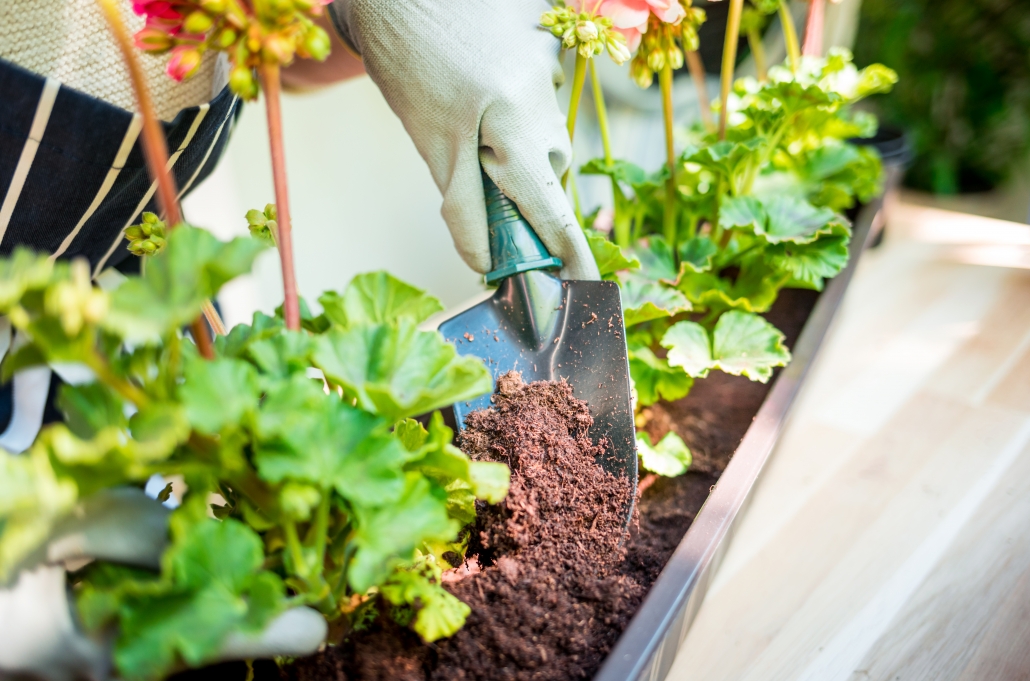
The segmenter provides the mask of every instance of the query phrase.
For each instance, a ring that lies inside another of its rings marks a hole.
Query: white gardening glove
[[[69,518],[58,525],[45,545],[25,563],[28,567],[19,573],[12,584],[0,589],[0,678],[30,676],[52,681],[105,680],[111,672],[110,641],[93,639],[78,629],[66,586],[65,566],[79,564],[88,559],[103,559],[157,570],[167,541],[168,510],[138,489],[124,488],[97,493],[79,505]],[[326,636],[327,628],[324,617],[310,608],[295,608],[282,614],[258,634],[231,634],[223,646],[219,660],[246,659],[281,655],[299,656],[313,653]]]
[[[552,254],[563,260],[562,277],[569,279],[599,279],[599,272],[559,180],[571,163],[571,146],[555,93],[563,78],[559,60],[560,41],[539,25],[541,14],[551,5],[542,0],[335,0],[329,11],[340,34],[362,57],[367,71],[402,122],[425,160],[444,198],[442,211],[460,255],[471,268],[485,274],[491,267],[480,163],[499,188],[516,204]]]

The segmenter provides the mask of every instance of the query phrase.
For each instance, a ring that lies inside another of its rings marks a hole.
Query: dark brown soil
[[[693,464],[685,476],[655,479],[637,501],[637,515],[623,544],[618,510],[630,494],[626,482],[605,473],[593,460],[599,450],[585,437],[590,418],[584,404],[572,398],[567,385],[538,383],[527,387],[513,381],[503,385],[492,410],[472,415],[461,445],[473,458],[505,461],[513,470],[512,492],[501,506],[481,508],[470,552],[480,554],[483,570],[451,585],[452,591],[473,609],[466,627],[454,637],[427,647],[411,631],[397,627],[384,616],[367,632],[321,654],[287,667],[281,675],[297,681],[425,681],[431,679],[589,679],[596,671],[694,519],[748,429],[771,385],[714,372],[679,402],[654,404],[648,411],[646,429],[655,442],[671,430],[680,435],[692,450]],[[786,334],[792,348],[819,295],[811,291],[785,290],[766,317]]]

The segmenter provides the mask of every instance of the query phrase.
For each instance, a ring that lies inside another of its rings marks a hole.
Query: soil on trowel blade
[[[313,659],[297,662],[289,674],[300,681],[347,678],[352,681],[445,680],[561,680],[589,678],[602,661],[645,594],[645,587],[619,571],[625,557],[625,511],[636,493],[628,479],[607,473],[598,462],[607,443],[593,444],[587,433],[592,421],[586,404],[574,398],[569,384],[549,382],[524,383],[515,371],[500,378],[493,408],[469,414],[459,445],[473,460],[506,462],[512,472],[510,495],[499,505],[480,504],[468,554],[476,559],[479,567],[446,587],[472,609],[465,627],[451,638],[426,647],[414,635],[389,624],[384,616],[370,629]]]

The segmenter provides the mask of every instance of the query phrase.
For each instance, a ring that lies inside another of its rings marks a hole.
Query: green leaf
[[[348,572],[348,580],[355,591],[364,592],[383,581],[395,566],[412,560],[416,548],[428,541],[452,541],[461,527],[447,513],[445,492],[430,485],[429,481],[417,473],[407,473],[404,494],[394,503],[374,508],[359,506],[355,507],[356,528],[353,541],[357,550]]]
[[[344,497],[356,503],[371,505],[390,503],[399,497],[404,487],[403,464],[411,457],[400,442],[388,433],[385,421],[341,402],[335,395],[325,395],[315,382],[296,374],[288,381],[272,386],[261,406],[257,421],[258,441],[254,457],[260,477],[273,483],[289,480],[307,483],[320,488],[332,487]]]
[[[430,565],[425,565],[433,556],[425,556],[421,565],[416,565],[413,569],[396,570],[381,587],[380,592],[386,600],[396,606],[416,606],[412,628],[428,643],[453,635],[462,627],[471,611],[467,605],[441,587],[440,580],[441,569],[434,562]]]
[[[238,359],[219,358],[209,361],[196,358],[186,362],[183,382],[178,389],[178,396],[184,406],[187,418],[194,428],[203,433],[214,434],[226,426],[237,425],[243,417],[256,411],[259,399],[257,373],[251,365]]]
[[[764,206],[758,198],[751,196],[742,196],[732,197],[726,196],[721,203],[719,213],[719,224],[724,229],[729,229],[737,227],[750,227],[757,233],[764,229],[767,221],[767,216]]]
[[[848,244],[851,237],[843,236],[825,236],[810,244],[796,244],[786,243],[773,246],[767,251],[767,257],[773,266],[791,275],[790,286],[821,291],[824,286],[824,280],[836,276],[847,263],[849,255]]]
[[[692,462],[690,450],[679,436],[672,431],[667,434],[653,447],[647,433],[641,432],[637,434],[637,449],[640,456],[641,466],[645,469],[662,476],[671,477],[679,476],[686,472]]]
[[[678,278],[678,271],[673,250],[662,236],[650,235],[646,243],[633,248],[631,252],[640,263],[640,275],[652,281],[664,281],[672,283]]]
[[[507,496],[510,485],[510,470],[506,464],[495,462],[480,462],[472,461],[469,470],[473,492],[477,498],[493,504],[499,503]]]
[[[327,318],[344,329],[360,325],[395,323],[406,320],[417,324],[444,309],[439,300],[423,291],[402,281],[383,271],[356,275],[342,295],[331,291],[324,293],[319,299]]]
[[[736,177],[745,165],[754,160],[762,144],[762,139],[752,139],[741,142],[729,141],[722,141],[702,147],[691,147],[685,150],[681,157],[684,162],[695,163],[727,180]]]
[[[769,381],[774,367],[783,366],[790,361],[790,353],[783,344],[784,335],[760,316],[738,311],[728,311],[719,318],[711,338],[705,328],[693,322],[680,322],[670,327],[661,341],[661,345],[669,350],[668,357],[670,365],[682,367],[688,375],[704,378],[710,369],[717,369],[733,375],[742,375],[763,383]]]
[[[111,310],[105,322],[106,327],[127,340],[139,343],[152,342],[163,336],[176,331],[197,317],[205,300],[213,297],[226,282],[249,271],[255,258],[265,247],[249,237],[236,238],[227,243],[220,242],[206,231],[188,226],[181,226],[169,234],[167,247],[159,254],[148,258],[144,276],[130,278],[111,294]]]
[[[80,385],[65,384],[61,386],[57,401],[57,406],[65,417],[65,423],[74,434],[82,438],[91,438],[106,427],[124,428],[127,424],[123,401],[111,389],[100,383],[89,383]]]
[[[215,347],[218,355],[229,357],[241,357],[250,344],[260,339],[272,337],[279,334],[285,326],[280,318],[266,315],[260,312],[254,312],[251,325],[240,324],[232,328],[226,336],[219,336],[215,338]]]
[[[817,208],[806,201],[797,197],[778,195],[767,200],[764,205],[768,216],[768,223],[756,232],[764,235],[770,243],[778,243],[788,241],[794,243],[808,243],[815,240],[836,218],[835,213],[827,208]]]
[[[649,349],[645,347],[630,348],[629,359],[630,371],[637,393],[638,403],[643,406],[653,404],[661,399],[673,401],[683,398],[688,394],[693,384],[693,379],[684,372],[682,368],[670,366],[667,360],[659,358]]]
[[[134,441],[132,451],[135,457],[143,461],[152,462],[163,460],[172,454],[176,447],[186,441],[190,434],[190,426],[183,406],[172,402],[162,403],[158,402],[143,406],[128,422]]]
[[[53,469],[44,448],[35,445],[28,454],[14,455],[0,449],[0,586],[5,585],[14,576],[19,562],[45,541],[55,521],[72,509],[77,497],[76,485],[70,481],[59,478]]]
[[[54,265],[45,254],[38,254],[24,246],[17,246],[9,257],[0,259],[0,313],[8,313],[12,306],[18,303],[26,291],[40,291],[46,288],[50,282],[54,271]]]
[[[407,450],[413,453],[419,452],[425,443],[428,437],[428,431],[419,421],[408,418],[396,424],[394,431],[395,436],[400,440]]]
[[[305,372],[311,365],[310,356],[314,348],[313,337],[304,331],[283,331],[279,334],[266,338],[255,340],[248,346],[246,355],[261,371],[264,377],[272,377],[283,379],[291,375]]]
[[[898,76],[896,72],[882,64],[872,64],[859,71],[859,81],[856,90],[856,99],[863,98],[875,94],[889,92],[898,81]]]
[[[359,407],[385,416],[394,421],[424,413],[491,392],[493,384],[489,371],[478,358],[458,355],[453,346],[446,342],[438,332],[421,332],[411,320],[402,319],[397,326],[387,325],[366,326],[348,330],[336,329],[318,338],[314,357],[315,363],[331,381],[343,387],[349,397],[356,399]]]
[[[630,275],[623,279],[620,286],[625,324],[628,327],[655,319],[673,316],[681,312],[691,311],[691,302],[675,288],[637,276]]]
[[[588,230],[585,234],[593,256],[598,266],[602,278],[611,279],[616,272],[640,268],[640,263],[638,259],[631,256],[627,257],[619,246],[604,236]]]
[[[122,582],[112,595],[119,601],[117,609],[120,633],[115,643],[114,659],[121,676],[127,679],[156,679],[166,675],[181,661],[189,666],[197,666],[214,660],[229,633],[256,633],[287,606],[283,584],[276,574],[260,570],[264,559],[263,545],[258,535],[240,522],[229,519],[220,522],[208,519],[195,525],[167,551],[163,559],[162,577],[159,582]]]
[[[681,264],[681,269],[685,268],[689,271],[697,273],[710,271],[713,266],[714,258],[719,252],[718,246],[708,237],[701,236],[692,238],[680,244],[679,249],[679,256]]]

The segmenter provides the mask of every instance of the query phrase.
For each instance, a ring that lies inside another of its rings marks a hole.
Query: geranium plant
[[[246,215],[254,236],[224,242],[182,221],[174,204],[175,188],[169,174],[156,171],[164,220],[150,213],[126,232],[128,250],[146,259],[142,275],[130,277],[111,293],[93,287],[85,261],[55,262],[22,248],[0,262],[0,311],[26,340],[2,364],[4,378],[25,367],[57,362],[82,366],[89,379],[62,387],[57,402],[65,421],[45,427],[24,456],[0,452],[0,583],[14,578],[58,521],[102,489],[144,483],[155,475],[174,480],[158,499],[178,492],[182,503],[170,518],[170,540],[159,573],[98,561],[71,575],[80,621],[87,629],[111,633],[117,674],[126,679],[158,679],[183,664],[197,666],[213,659],[230,632],[256,632],[289,607],[306,604],[322,612],[338,633],[360,625],[374,609],[384,609],[429,642],[456,632],[470,610],[441,587],[440,575],[464,556],[463,528],[474,519],[476,499],[497,502],[507,494],[510,473],[504,464],[473,461],[451,444],[453,434],[435,410],[490,391],[493,380],[480,360],[459,356],[439,333],[419,331],[418,324],[443,308],[435,298],[381,271],[357,276],[344,291],[321,295],[322,313],[313,317],[298,297],[273,316],[262,314],[209,342],[204,328],[192,338],[182,333],[226,282],[248,271],[257,255],[271,244],[279,247],[285,277],[292,271],[282,202]],[[149,49],[171,49],[170,75],[187,76],[196,51],[231,48],[237,56],[233,84],[246,96],[257,92],[239,69],[258,68],[268,101],[277,95],[273,69],[294,52],[319,57],[320,36],[307,19],[320,6],[289,3],[241,5],[229,2],[140,2],[149,22],[136,41]],[[166,152],[130,41],[110,0],[102,1],[130,68],[146,127],[145,148],[150,168],[166,168]],[[269,117],[273,150],[281,147],[281,128]]]
[[[646,407],[660,400],[684,398],[694,382],[717,370],[764,382],[791,358],[782,333],[762,317],[783,288],[820,289],[846,265],[851,229],[843,213],[858,201],[867,201],[880,191],[881,166],[875,151],[849,143],[847,139],[874,135],[876,119],[850,108],[858,99],[890,89],[897,77],[880,64],[857,70],[847,50],[835,49],[821,58],[822,0],[813,0],[803,49],[784,0],[731,0],[724,47],[717,127],[700,125],[688,131],[689,143],[677,154],[673,147],[671,72],[682,64],[682,51],[696,49],[696,28],[705,17],[686,0],[604,0],[595,10],[638,47],[629,74],[644,88],[658,72],[664,107],[667,163],[652,173],[612,156],[599,82],[593,83],[605,156],[580,165],[579,173],[606,175],[611,179],[614,212],[609,235],[595,230],[591,215],[582,221],[602,275],[620,282],[640,426],[647,420]],[[760,28],[774,11],[780,13],[789,52],[786,65],[759,68],[759,78],[734,79],[736,50],[742,25],[760,61]],[[677,436],[653,445],[642,432],[637,439],[643,467],[664,475],[685,472],[690,460],[686,446]],[[570,120],[578,113],[570,106]]]

